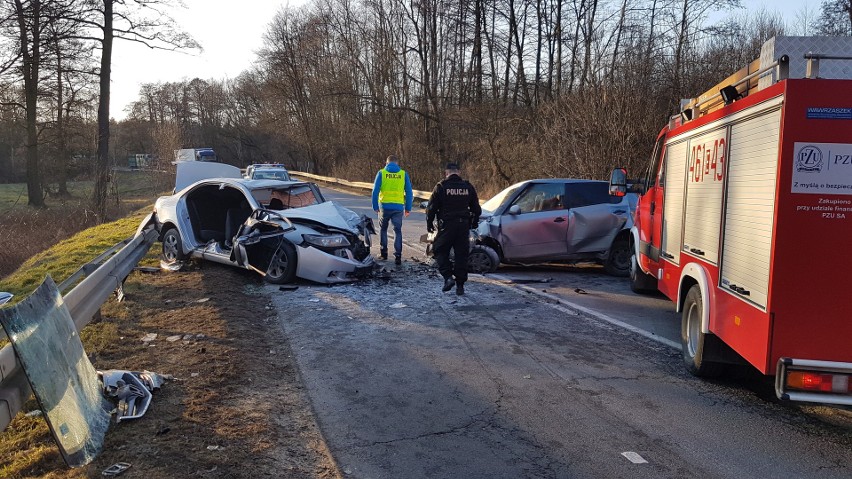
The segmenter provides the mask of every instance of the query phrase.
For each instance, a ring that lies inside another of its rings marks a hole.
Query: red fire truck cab
[[[635,292],[658,290],[671,299],[682,314],[681,341],[685,364],[692,373],[701,377],[719,374],[724,363],[746,361],[766,375],[776,374],[777,397],[789,400],[852,405],[852,123],[852,56],[852,38],[775,37],[764,44],[760,58],[696,99],[682,103],[682,110],[659,134],[644,181],[631,233],[633,248],[631,287]],[[627,190],[626,170],[614,170],[610,190],[618,196]]]

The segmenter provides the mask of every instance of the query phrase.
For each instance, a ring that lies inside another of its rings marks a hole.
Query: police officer
[[[444,279],[442,291],[447,292],[455,286],[457,295],[464,295],[464,284],[467,279],[467,260],[469,252],[469,236],[472,225],[477,223],[482,212],[476,191],[471,184],[459,176],[459,166],[455,163],[448,163],[445,170],[445,179],[438,183],[432,191],[427,210],[427,231],[434,232],[434,219],[438,218],[438,233],[433,244],[433,248],[439,271]],[[449,258],[451,248],[454,253],[454,265]]]
[[[413,196],[412,186],[410,177],[406,171],[401,169],[398,163],[398,158],[394,155],[389,155],[386,160],[386,166],[377,173],[372,192],[372,205],[375,212],[379,214],[380,226],[380,258],[384,260],[388,258],[388,226],[392,223],[394,232],[394,253],[396,265],[402,265],[402,228],[403,216],[408,217],[412,208]]]

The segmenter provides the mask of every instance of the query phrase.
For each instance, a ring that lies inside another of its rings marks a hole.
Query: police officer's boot
[[[446,292],[453,288],[456,284],[455,280],[451,277],[447,278],[445,278],[445,280],[444,284],[442,288],[442,292]]]
[[[462,283],[458,283],[456,287],[456,295],[460,295],[458,296],[464,295],[464,284]]]

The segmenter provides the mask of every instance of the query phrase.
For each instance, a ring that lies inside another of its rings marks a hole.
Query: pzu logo
[[[797,172],[821,172],[823,163],[822,156],[822,152],[819,148],[809,145],[802,148],[799,152],[796,159],[796,168]]]

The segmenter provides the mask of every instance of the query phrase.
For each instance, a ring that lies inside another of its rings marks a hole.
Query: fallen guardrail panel
[[[96,371],[86,355],[72,318],[61,297],[60,292],[53,280],[48,276],[35,292],[19,303],[11,307],[0,309],[0,323],[7,334],[66,464],[72,467],[80,467],[90,462],[101,450],[106,432],[109,426],[111,405],[102,394]]]

